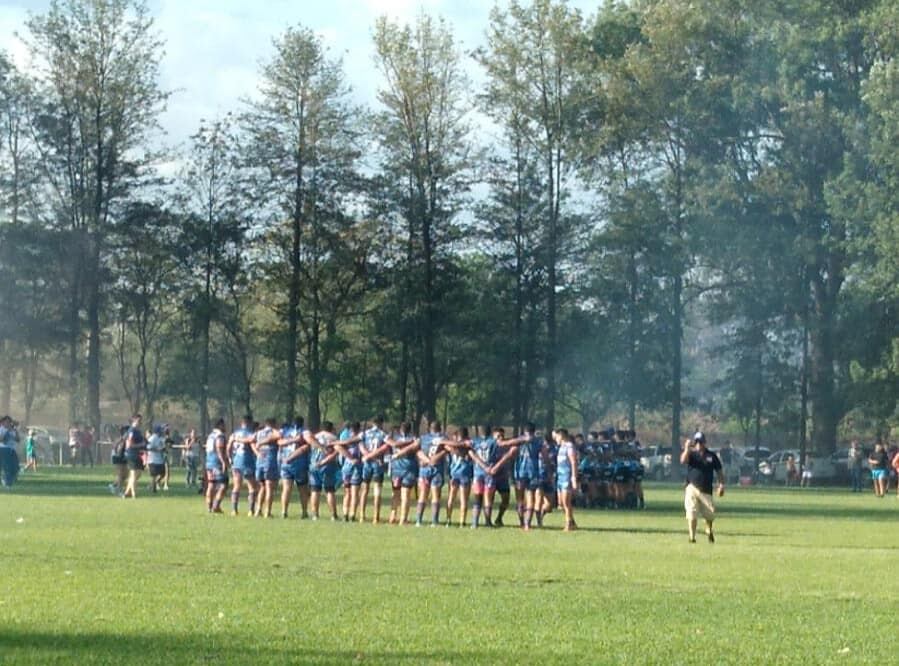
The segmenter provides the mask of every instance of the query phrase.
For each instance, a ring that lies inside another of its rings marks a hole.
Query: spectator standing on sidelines
[[[78,423],[73,423],[68,432],[68,446],[70,450],[70,463],[73,468],[76,464],[81,443],[81,432]]]
[[[868,460],[871,470],[871,474],[874,492],[876,497],[884,497],[887,491],[888,477],[888,455],[882,442],[878,441],[873,452],[869,456]]]
[[[8,489],[12,487],[17,479],[19,468],[19,460],[16,448],[18,437],[15,424],[10,416],[4,416],[0,421],[0,481],[3,487]]]
[[[185,481],[188,488],[196,486],[198,481],[198,468],[200,443],[197,437],[195,429],[191,429],[182,444],[178,447],[183,451],[183,457],[186,467],[186,474]]]
[[[146,441],[140,427],[142,417],[139,413],[132,417],[131,425],[125,439],[125,454],[126,462],[129,472],[127,484],[122,495],[123,499],[127,497],[136,498],[136,487],[144,467],[142,455],[146,448]]]
[[[119,436],[113,447],[111,457],[111,461],[115,469],[115,480],[108,485],[110,492],[115,495],[122,494],[128,473],[128,462],[125,453],[126,442],[130,428],[124,425],[120,430]]]
[[[82,467],[86,464],[86,458],[89,458],[90,463],[90,467],[94,467],[94,446],[95,440],[93,427],[89,427],[80,431],[79,446],[79,456]]]
[[[25,443],[25,450],[26,464],[22,471],[28,470],[29,468],[36,472],[37,470],[36,448],[35,439],[35,432],[33,429],[28,431],[28,436]]]
[[[165,442],[163,436],[163,430],[161,426],[156,426],[153,431],[147,442],[148,463],[150,478],[151,476],[150,488],[153,493],[157,492],[165,476]]]
[[[710,543],[715,543],[713,528],[715,512],[712,496],[713,488],[713,475],[718,474],[718,496],[724,496],[724,479],[723,468],[717,455],[706,447],[706,438],[702,432],[697,432],[692,439],[685,440],[679,463],[687,465],[687,472],[684,504],[689,532],[689,541],[695,544],[698,514],[702,516],[706,524],[706,534]]]

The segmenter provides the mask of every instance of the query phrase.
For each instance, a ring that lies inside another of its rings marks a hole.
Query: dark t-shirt
[[[888,465],[888,456],[886,451],[875,451],[870,454],[870,463],[872,469],[881,470],[886,470]]]
[[[702,493],[711,494],[713,489],[713,481],[714,473],[722,469],[721,462],[716,453],[707,449],[704,454],[696,450],[692,450],[689,454],[687,462],[687,483],[696,486]]]

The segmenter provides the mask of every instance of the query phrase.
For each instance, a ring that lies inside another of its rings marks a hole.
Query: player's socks
[[[439,524],[440,506],[440,502],[432,502],[432,524],[437,525]]]
[[[419,524],[422,522],[425,508],[425,502],[420,500],[417,504],[416,523]]]
[[[516,507],[517,513],[519,520],[520,526],[524,527],[524,519],[525,505],[521,503],[517,503]]]
[[[472,527],[478,528],[480,516],[481,510],[481,506],[480,502],[475,501],[473,505],[472,510]]]
[[[232,512],[236,513],[238,512],[239,498],[239,490],[237,491],[232,491],[231,498]]]
[[[523,526],[527,529],[530,529],[533,517],[534,511],[531,507],[525,510]]]
[[[251,514],[255,514],[256,496],[256,492],[250,491],[248,496],[249,506],[249,510]]]
[[[541,509],[536,511],[536,515],[537,523],[538,527],[543,527],[543,523],[544,513]]]
[[[492,521],[492,505],[488,505],[484,507],[485,525],[491,528],[493,524]]]

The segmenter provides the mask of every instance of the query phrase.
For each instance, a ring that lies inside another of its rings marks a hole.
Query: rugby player
[[[306,431],[303,418],[299,417],[289,421],[281,431],[281,439],[279,439],[280,474],[282,490],[281,499],[282,518],[288,518],[288,509],[293,488],[296,487],[301,502],[301,520],[308,517],[308,504],[309,460],[310,446],[306,441]]]
[[[319,520],[319,506],[321,492],[325,493],[328,507],[331,512],[332,522],[337,520],[336,498],[335,494],[339,464],[337,459],[339,454],[334,445],[337,439],[334,433],[334,426],[332,422],[326,420],[322,425],[322,429],[313,436],[308,431],[304,434],[307,443],[311,446],[310,463],[310,508],[312,520]]]
[[[266,419],[265,425],[256,432],[253,446],[256,454],[256,465],[255,476],[261,492],[257,502],[254,516],[272,518],[272,509],[276,484],[279,477],[278,460],[278,443],[281,438],[281,434],[277,427],[277,420],[273,418]]]
[[[417,452],[419,462],[418,487],[419,496],[417,505],[416,526],[421,527],[426,502],[429,495],[431,500],[432,516],[431,526],[436,528],[439,524],[439,518],[441,498],[441,492],[445,475],[445,459],[447,452],[443,445],[446,439],[442,433],[439,421],[431,421],[429,432],[420,438],[420,447]]]
[[[390,469],[393,494],[392,509],[389,523],[395,521],[404,526],[408,523],[410,505],[410,494],[415,486],[418,475],[418,462],[417,453],[420,447],[420,442],[412,434],[412,428],[410,422],[405,422],[400,425],[398,434],[385,440],[392,450]]]
[[[449,473],[450,479],[450,485],[447,498],[447,527],[451,526],[454,500],[458,494],[460,514],[459,526],[464,527],[467,521],[468,500],[470,494],[473,475],[473,461],[469,454],[473,449],[468,427],[462,427],[454,433],[454,439],[444,443],[450,455]]]
[[[209,513],[222,513],[221,505],[225,492],[227,479],[226,474],[227,469],[226,442],[224,433],[225,423],[223,419],[219,419],[215,424],[213,430],[207,438],[205,447],[206,505]]]
[[[391,446],[386,443],[387,434],[383,430],[384,417],[380,415],[374,419],[373,425],[362,433],[361,447],[363,467],[362,474],[362,484],[360,489],[358,514],[360,522],[364,522],[366,517],[366,507],[369,490],[373,490],[373,509],[374,515],[372,523],[377,525],[380,521],[382,487],[388,464],[384,457],[391,451]]]
[[[231,514],[236,517],[239,512],[239,497],[242,486],[245,482],[248,490],[249,516],[254,516],[258,487],[255,477],[255,453],[252,445],[255,440],[252,415],[244,415],[241,420],[239,427],[233,431],[229,439],[229,455],[231,462],[232,485],[231,496]]]

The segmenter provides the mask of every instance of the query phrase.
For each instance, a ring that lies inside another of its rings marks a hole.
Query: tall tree
[[[377,118],[376,129],[383,156],[382,171],[393,201],[392,220],[396,225],[394,236],[406,254],[399,268],[403,280],[401,312],[405,318],[399,329],[405,334],[402,355],[404,370],[401,385],[410,376],[416,386],[416,415],[431,419],[437,416],[438,373],[437,361],[439,336],[447,318],[439,306],[443,295],[451,287],[451,250],[459,232],[456,220],[467,185],[469,149],[467,120],[468,82],[464,75],[460,53],[447,23],[421,14],[413,25],[400,25],[382,17],[376,23],[374,33],[376,61],[385,81],[377,96],[383,108]]]
[[[182,231],[179,245],[185,254],[186,302],[190,315],[191,347],[199,357],[199,373],[194,383],[194,391],[199,409],[201,433],[209,431],[209,393],[212,326],[223,318],[223,301],[241,280],[249,259],[244,241],[248,222],[246,212],[245,182],[232,117],[226,117],[203,124],[192,138],[192,143],[180,181],[179,204],[183,212]]]
[[[147,6],[140,0],[53,0],[46,14],[32,15],[27,22],[27,40],[39,85],[54,111],[55,132],[43,134],[48,141],[43,150],[64,167],[66,176],[59,192],[68,223],[83,233],[85,250],[83,274],[88,335],[87,386],[88,419],[100,429],[101,325],[104,267],[108,253],[107,236],[115,217],[115,209],[150,162],[146,146],[167,97],[158,84],[162,44],[156,34]]]
[[[301,347],[307,373],[309,422],[318,425],[323,381],[333,354],[333,336],[338,322],[354,305],[361,269],[350,249],[360,236],[350,231],[364,202],[364,183],[355,165],[362,151],[364,112],[351,103],[341,60],[329,57],[320,38],[307,28],[291,28],[274,41],[275,56],[263,66],[259,99],[252,102],[243,120],[251,141],[250,161],[255,170],[262,173],[261,190],[272,204],[266,212],[270,220],[267,239],[278,255],[267,261],[273,290],[286,298],[273,301],[286,328],[277,335],[283,343],[275,347],[285,364],[282,405],[287,416],[296,412]]]
[[[135,202],[124,210],[116,226],[115,235],[110,238],[111,263],[114,285],[112,295],[116,332],[112,343],[124,392],[129,401],[132,413],[144,413],[149,423],[153,422],[160,389],[160,372],[176,309],[173,305],[177,300],[182,275],[178,249],[178,224],[181,220],[173,214],[152,203]]]
[[[538,154],[544,213],[543,236],[539,251],[545,271],[545,298],[546,336],[543,350],[546,388],[544,402],[546,428],[551,428],[555,420],[557,374],[559,291],[562,284],[561,272],[571,231],[567,226],[562,204],[574,169],[574,148],[584,101],[583,70],[581,61],[587,54],[581,16],[562,2],[535,0],[527,7],[514,0],[506,10],[496,6],[491,13],[487,47],[477,57],[488,74],[487,112],[504,125],[510,122],[523,124],[524,132]]]

